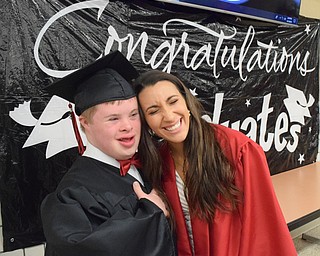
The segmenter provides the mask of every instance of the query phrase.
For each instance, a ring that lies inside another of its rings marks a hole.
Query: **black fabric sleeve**
[[[57,252],[52,255],[67,256],[105,256],[110,255],[114,256],[121,255],[139,256],[166,255],[166,256],[175,255],[174,243],[171,235],[171,231],[165,216],[157,206],[147,199],[137,200],[135,193],[128,196],[121,196],[112,193],[96,194],[90,192],[84,187],[63,189],[60,194],[54,193],[48,195],[43,202],[41,208],[41,214],[44,231],[47,241],[48,249]],[[51,254],[47,251],[47,255]]]

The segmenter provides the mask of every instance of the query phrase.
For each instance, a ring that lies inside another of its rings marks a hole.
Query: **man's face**
[[[130,99],[100,104],[96,106],[96,110],[92,116],[91,121],[80,115],[80,121],[85,130],[86,135],[89,142],[106,154],[118,160],[127,159],[131,157],[136,151],[140,140],[141,124],[138,109],[137,99],[135,97]]]

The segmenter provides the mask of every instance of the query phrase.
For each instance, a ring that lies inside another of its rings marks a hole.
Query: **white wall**
[[[313,18],[320,19],[320,0],[302,0],[301,2],[300,15],[307,17]],[[320,161],[320,131],[319,133],[319,143],[318,152],[317,161]],[[318,58],[320,59],[320,52]],[[320,130],[320,124],[319,126],[319,132]],[[319,72],[320,74],[320,69]],[[320,83],[319,86],[320,88]],[[319,98],[320,100],[320,97]]]
[[[300,15],[307,17],[320,19],[320,1],[318,0],[302,0],[301,3],[300,11]]]

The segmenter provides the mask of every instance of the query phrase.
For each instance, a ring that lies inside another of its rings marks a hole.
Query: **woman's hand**
[[[157,206],[162,210],[166,217],[169,217],[169,213],[165,206],[165,204],[159,196],[155,189],[151,189],[153,190],[148,194],[145,193],[141,188],[140,184],[136,181],[133,184],[133,188],[138,198],[138,199],[145,198],[157,205]]]

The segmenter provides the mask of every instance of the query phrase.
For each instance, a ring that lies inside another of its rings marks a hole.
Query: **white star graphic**
[[[247,99],[245,103],[246,106],[249,107],[251,105],[250,100],[251,99]]]
[[[304,154],[299,154],[299,159],[298,160],[300,164],[305,161],[304,156]]]
[[[304,31],[307,33],[308,36],[310,31],[311,31],[310,26],[310,24],[306,24],[306,27]]]
[[[196,92],[196,88],[192,89],[194,90],[190,89],[189,89],[191,93],[193,96],[197,96],[198,94]]]

